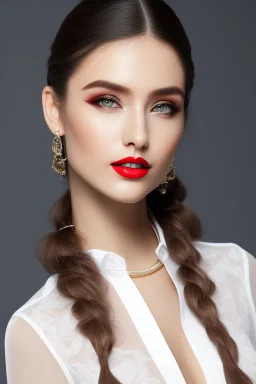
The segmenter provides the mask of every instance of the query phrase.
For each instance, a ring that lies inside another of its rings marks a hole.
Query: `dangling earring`
[[[65,166],[65,162],[67,159],[66,157],[65,160],[62,156],[62,143],[61,139],[59,135],[59,129],[56,130],[56,135],[53,140],[52,145],[53,159],[52,168],[53,170],[61,175],[61,177],[60,181],[62,181],[62,176],[65,176],[66,174]]]
[[[161,194],[165,194],[168,186],[169,181],[175,179],[175,166],[171,165],[171,167],[166,177],[160,184],[157,188],[157,189]]]

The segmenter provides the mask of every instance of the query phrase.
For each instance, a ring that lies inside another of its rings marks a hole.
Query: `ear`
[[[49,86],[45,86],[42,92],[42,102],[44,117],[47,124],[49,128],[55,136],[56,130],[59,129],[59,134],[61,137],[64,133],[64,129],[62,123],[60,119],[60,114],[56,101],[56,97],[54,96],[54,92],[52,88]]]

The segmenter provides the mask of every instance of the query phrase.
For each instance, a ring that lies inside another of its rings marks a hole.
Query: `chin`
[[[113,187],[108,191],[104,190],[103,194],[112,200],[117,201],[121,203],[136,203],[140,201],[145,198],[150,191],[144,187],[136,185],[131,185],[129,188],[126,184],[126,186],[122,186],[122,188],[115,188],[115,190],[112,189]]]

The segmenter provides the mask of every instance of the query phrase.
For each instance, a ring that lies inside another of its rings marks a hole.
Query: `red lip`
[[[120,165],[126,163],[138,163],[143,165],[144,166],[149,168],[150,167],[147,161],[141,157],[135,158],[130,156],[125,158],[124,158],[110,164],[113,165]]]
[[[150,170],[150,168],[131,168],[120,165],[112,165],[112,168],[120,175],[126,178],[136,179],[139,178],[144,177]]]

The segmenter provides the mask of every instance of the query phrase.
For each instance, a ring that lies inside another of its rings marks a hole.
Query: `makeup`
[[[134,168],[128,167],[121,165],[111,165],[114,170],[119,174],[124,177],[129,178],[139,178],[143,177],[149,172],[150,168]]]
[[[150,166],[148,162],[144,159],[141,157],[135,158],[130,156],[125,158],[124,158],[117,161],[111,164],[112,168],[119,174],[124,177],[129,178],[139,178],[143,177],[149,172]]]

